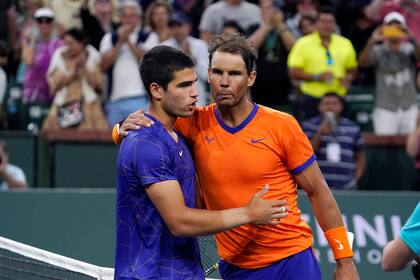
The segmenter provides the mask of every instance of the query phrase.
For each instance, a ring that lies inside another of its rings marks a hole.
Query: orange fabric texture
[[[312,242],[312,235],[310,227],[301,219],[301,213],[298,207],[296,183],[292,174],[298,173],[311,164],[315,159],[313,150],[306,136],[293,116],[261,106],[255,108],[254,112],[240,125],[231,131],[216,116],[215,104],[197,109],[192,118],[177,119],[176,127],[190,142],[194,156],[199,179],[203,189],[204,201],[207,208],[211,210],[218,210],[245,206],[253,195],[260,190],[266,184],[270,184],[270,190],[263,198],[268,199],[285,199],[289,208],[289,215],[277,226],[258,226],[244,225],[223,233],[219,233],[216,237],[220,256],[225,260],[239,267],[249,269],[260,268],[299,252],[311,246]]]
[[[345,227],[338,227],[331,229],[327,230],[324,234],[333,252],[334,256],[336,260],[353,256],[353,252],[347,237],[347,232]]]

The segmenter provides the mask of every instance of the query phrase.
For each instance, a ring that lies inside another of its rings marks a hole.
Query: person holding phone
[[[383,24],[376,29],[372,34],[365,47],[362,51],[359,57],[360,66],[364,67],[373,66],[376,73],[376,97],[373,115],[374,133],[380,135],[390,135],[409,134],[415,129],[417,120],[418,110],[416,103],[416,86],[415,82],[416,68],[416,62],[420,62],[420,46],[417,41],[408,28],[404,17],[400,14],[396,12],[392,12],[385,16]]]
[[[363,139],[361,133],[360,128],[357,124],[350,120],[341,116],[344,104],[344,100],[333,91],[324,95],[318,107],[319,115],[303,122],[302,129],[309,138],[316,155],[318,163],[328,185],[332,189],[344,190],[356,188],[358,180],[362,177],[365,166],[366,156],[365,156]]]

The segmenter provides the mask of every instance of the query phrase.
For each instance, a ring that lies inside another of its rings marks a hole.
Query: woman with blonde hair
[[[169,26],[169,20],[172,13],[172,7],[165,1],[159,0],[150,4],[146,11],[146,25],[152,30],[148,38],[143,45],[142,48],[146,50],[149,50],[155,46],[159,45],[162,42],[172,37],[171,30]]]

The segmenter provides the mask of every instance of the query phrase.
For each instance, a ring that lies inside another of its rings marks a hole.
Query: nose
[[[228,73],[224,73],[221,77],[220,84],[221,87],[229,87],[229,78]]]
[[[192,98],[196,98],[194,99],[198,98],[199,94],[198,90],[197,83],[195,82],[191,89],[190,96]]]

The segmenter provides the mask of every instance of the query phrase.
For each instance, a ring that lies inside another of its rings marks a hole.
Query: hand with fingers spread
[[[119,135],[123,136],[127,136],[128,135],[128,131],[133,130],[137,130],[141,128],[142,127],[149,127],[154,124],[154,121],[150,119],[144,114],[144,110],[141,109],[131,114],[124,120],[123,124],[119,127]]]
[[[261,225],[265,224],[276,225],[280,223],[280,218],[285,218],[288,214],[288,208],[286,205],[287,202],[284,200],[265,200],[261,198],[269,191],[269,186],[266,184],[262,190],[255,194],[247,206],[251,222],[250,223],[254,225]]]

